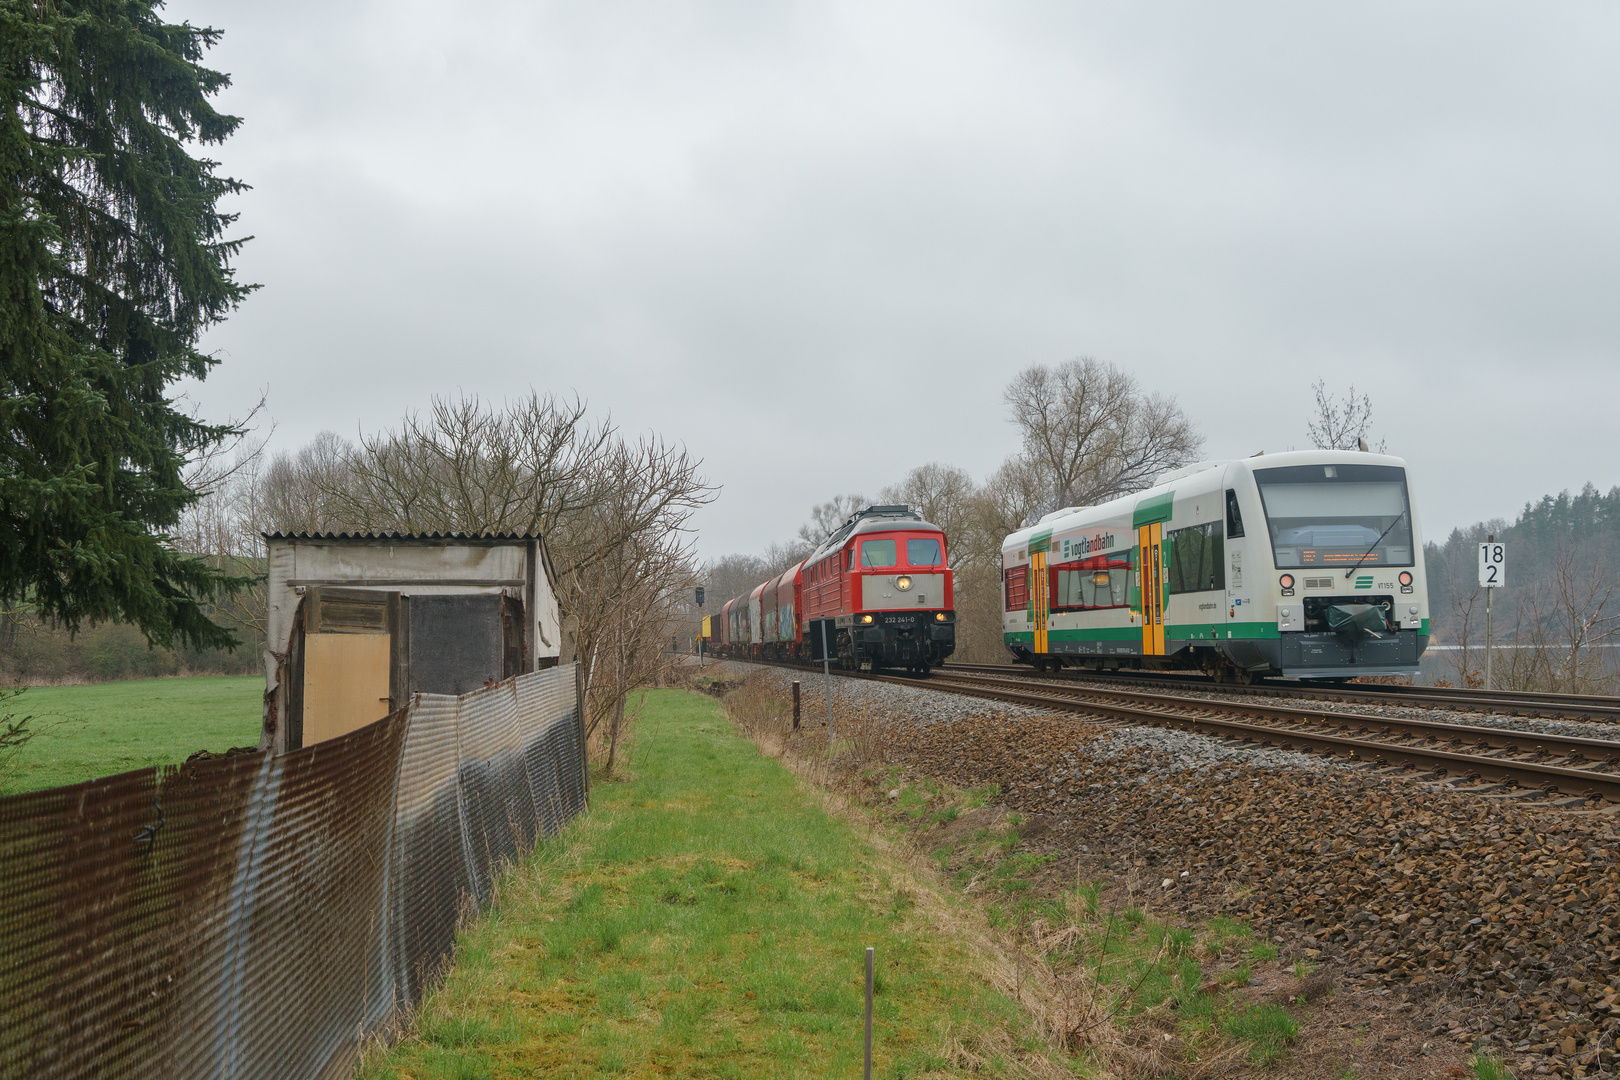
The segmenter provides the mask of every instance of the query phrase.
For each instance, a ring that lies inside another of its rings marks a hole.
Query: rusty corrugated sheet
[[[422,697],[408,709],[344,736],[278,757],[258,753],[158,770],[142,770],[83,784],[0,799],[0,1076],[316,1077],[341,1075],[352,1067],[361,1037],[418,1000],[449,954],[458,915],[485,900],[500,866],[584,807],[584,778],[578,745],[572,668],[560,666],[458,698]]]

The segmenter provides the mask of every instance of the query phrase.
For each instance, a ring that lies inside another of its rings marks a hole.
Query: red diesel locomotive
[[[905,505],[869,506],[855,513],[805,560],[726,603],[710,624],[707,652],[733,658],[821,660],[824,640],[832,660],[845,669],[895,667],[923,673],[952,654],[955,643],[953,582],[944,533]]]

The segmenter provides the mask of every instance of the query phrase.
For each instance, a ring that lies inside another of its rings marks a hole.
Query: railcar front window
[[[866,567],[891,567],[897,564],[897,552],[895,539],[887,539],[869,540],[862,543],[861,554],[862,565]]]
[[[940,542],[934,538],[914,538],[906,540],[906,555],[908,565],[914,567],[937,566],[943,563]]]
[[[1405,473],[1401,467],[1341,464],[1280,467],[1255,471],[1278,568],[1414,566],[1413,535]]]

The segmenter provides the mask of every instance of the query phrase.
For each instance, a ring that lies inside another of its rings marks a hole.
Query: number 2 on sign
[[[1501,588],[1505,580],[1505,545],[1498,543],[1481,543],[1479,547],[1479,585],[1483,588]]]

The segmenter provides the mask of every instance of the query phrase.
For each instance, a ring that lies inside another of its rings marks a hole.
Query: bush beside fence
[[[587,788],[572,665],[536,672],[459,698],[421,694],[408,708],[345,736],[281,755],[255,753],[153,769],[0,799],[0,1076],[328,1077],[351,1071],[362,1039],[417,1002],[451,949],[458,916],[487,902],[500,865],[556,831],[585,805]]]

